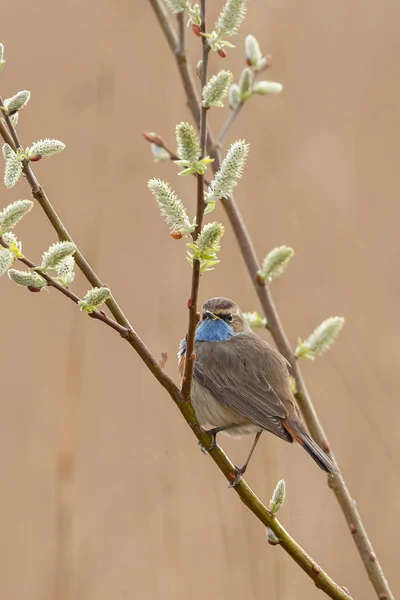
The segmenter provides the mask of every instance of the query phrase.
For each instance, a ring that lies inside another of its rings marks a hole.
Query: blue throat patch
[[[224,321],[207,319],[207,320],[201,322],[196,330],[195,339],[196,342],[200,342],[204,341],[211,342],[216,342],[228,340],[235,335],[231,327],[226,323]],[[179,357],[186,352],[186,340],[184,339],[180,341],[179,347],[178,356]]]
[[[195,337],[195,341],[200,341],[217,342],[227,340],[231,338],[234,334],[232,328],[225,322],[219,319],[215,320],[207,319],[201,322],[196,331]]]

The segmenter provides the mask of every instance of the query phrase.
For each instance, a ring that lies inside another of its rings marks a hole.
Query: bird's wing
[[[289,403],[292,403],[289,382],[289,375],[284,357],[280,355],[275,348],[266,344],[257,336],[251,333],[237,335],[224,342],[201,342],[196,344],[196,358],[194,368],[194,378],[208,390],[221,405],[235,410],[250,421],[286,440],[290,439],[282,424],[282,419],[288,416],[289,412],[283,400],[290,398]]]

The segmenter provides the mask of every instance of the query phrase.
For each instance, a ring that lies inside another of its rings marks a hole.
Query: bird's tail
[[[298,423],[285,419],[281,422],[293,439],[293,440],[300,444],[319,466],[323,470],[328,473],[338,473],[338,469],[331,459],[327,455],[308,434],[301,423]]]

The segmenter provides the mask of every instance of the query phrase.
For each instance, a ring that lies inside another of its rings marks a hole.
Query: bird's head
[[[234,302],[226,298],[220,297],[215,297],[205,302],[202,307],[201,314],[201,320],[196,330],[195,337],[195,342],[218,342],[225,341],[240,333],[251,332],[250,328],[239,308]],[[180,358],[185,354],[186,348],[186,341],[184,338],[180,344],[178,355]]]
[[[249,327],[238,305],[231,300],[223,297],[216,297],[208,300],[203,304],[201,314],[203,323],[207,321],[215,322],[217,326],[218,322],[223,323],[231,330],[231,335],[241,333],[249,330]]]

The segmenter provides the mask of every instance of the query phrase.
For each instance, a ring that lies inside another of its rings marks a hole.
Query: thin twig
[[[314,560],[304,551],[260,501],[245,481],[241,478],[239,483],[234,489],[244,503],[263,524],[273,530],[283,548],[313,580],[316,586],[323,590],[327,595],[335,600],[351,600],[350,596],[328,576]],[[118,324],[101,311],[96,311],[88,315],[94,319],[99,320],[119,333],[135,350],[168,393],[176,405],[201,444],[205,447],[209,447],[212,437],[200,427],[195,417],[194,411],[190,403],[182,401],[181,392],[170,377],[163,370],[142,341],[135,332]],[[216,447],[208,452],[230,483],[236,475],[235,467],[220,447]],[[38,273],[45,279],[49,287],[54,288],[76,304],[79,302],[79,297],[56,281],[46,273],[38,270],[34,263],[25,257],[17,259],[31,269],[35,268]],[[8,246],[0,236],[0,245],[8,249]]]
[[[238,105],[230,114],[226,120],[218,136],[216,145],[219,151],[223,140],[236,119],[237,118],[245,103],[244,101],[240,101]],[[257,81],[260,74],[271,66],[271,58],[269,54],[265,58],[265,64],[260,68],[251,68],[254,77],[253,81],[253,85]]]
[[[179,43],[178,52],[182,54],[185,54],[186,50],[185,45],[185,29],[184,16],[184,12],[180,12],[177,16],[178,28],[178,35]]]
[[[265,316],[268,322],[268,327],[279,350],[288,360],[291,364],[298,391],[297,398],[301,410],[311,434],[321,447],[325,449],[335,463],[337,464],[328,443],[310,396],[305,385],[298,362],[295,358],[268,287],[259,284],[257,280],[257,273],[259,269],[259,264],[252,240],[232,195],[230,198],[221,200],[233,229],[250,276],[258,295]],[[379,599],[395,600],[372,546],[354,501],[349,492],[343,477],[340,473],[328,478],[328,483],[335,495],[345,517],[368,575]],[[176,54],[175,49],[174,34],[168,19],[165,9],[159,0],[149,0],[171,49],[175,56],[179,72],[186,95],[188,104],[195,122],[198,122],[199,106],[191,72],[186,59]],[[212,167],[214,172],[219,169],[221,157],[213,137],[209,131],[207,145],[209,154],[214,160]]]
[[[44,190],[39,183],[30,165],[29,161],[23,160],[23,172],[31,188],[32,195],[39,203],[56,232],[60,240],[73,242],[72,238],[48,198]],[[75,254],[76,264],[86,278],[93,287],[101,287],[105,286],[79,250]],[[8,116],[4,116],[7,127],[0,121],[0,134],[7,143],[15,150],[22,147],[19,140],[16,130]],[[130,328],[130,323],[119,306],[112,295],[106,302],[107,306],[117,322],[126,327]],[[0,107],[4,107],[2,99],[0,96]]]
[[[245,103],[241,102],[240,102],[238,106],[233,110],[231,112],[229,116],[225,122],[221,130],[217,140],[217,144],[218,150],[221,146],[223,140],[226,135],[239,114]]]
[[[188,303],[189,315],[189,322],[186,340],[185,368],[182,386],[182,396],[185,401],[189,401],[195,357],[194,350],[194,341],[197,322],[197,307],[200,278],[200,260],[193,260],[191,291],[190,299]],[[197,174],[197,197],[196,228],[192,235],[194,243],[202,229],[205,205],[204,200],[204,174]],[[207,110],[202,103],[200,113],[200,159],[204,158],[205,154],[207,131]],[[206,38],[202,35],[202,60],[201,83],[201,91],[205,86],[207,81],[208,59],[210,49]],[[201,28],[202,32],[206,33],[206,23],[205,0],[201,0],[200,5],[202,23]],[[184,41],[180,40],[179,46],[181,54],[184,48]]]

